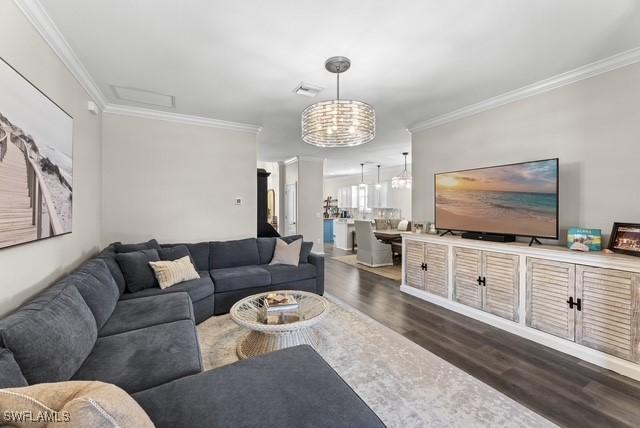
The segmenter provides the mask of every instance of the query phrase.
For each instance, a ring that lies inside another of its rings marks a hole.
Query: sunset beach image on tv
[[[435,175],[435,195],[436,225],[438,229],[515,235],[536,237],[557,238],[558,174],[558,159],[540,161],[439,174]]]

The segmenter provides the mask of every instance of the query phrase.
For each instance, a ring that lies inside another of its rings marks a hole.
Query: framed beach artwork
[[[72,138],[73,118],[0,57],[0,249],[33,241],[71,233],[72,229],[73,151]]]

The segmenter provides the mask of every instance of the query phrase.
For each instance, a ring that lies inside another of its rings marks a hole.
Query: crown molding
[[[105,106],[102,112],[106,113],[143,118],[173,122],[185,124],[233,130],[257,134],[261,131],[261,127],[256,125],[221,120],[200,116],[182,114],[157,110],[138,107],[110,103]]]
[[[416,123],[407,129],[411,133],[435,127],[464,118],[514,102],[568,85],[623,67],[640,62],[640,47],[638,47],[580,67],[505,93],[442,115]]]
[[[102,110],[106,105],[106,98],[84,66],[74,52],[55,24],[38,0],[14,0],[14,2],[24,15],[35,28],[80,84],[98,106]]]

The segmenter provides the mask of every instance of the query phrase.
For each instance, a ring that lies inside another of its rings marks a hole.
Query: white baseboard
[[[510,321],[488,313],[418,289],[402,284],[400,288],[403,292],[445,308],[469,317],[541,344],[620,374],[640,381],[640,365],[609,355],[561,338],[545,333],[522,324]]]

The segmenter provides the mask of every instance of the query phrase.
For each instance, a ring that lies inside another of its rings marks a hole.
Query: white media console
[[[403,235],[402,291],[422,299],[638,380],[640,380],[640,258],[603,252],[579,253],[563,247],[546,245],[530,246],[525,243],[499,243],[425,234],[408,233]]]

